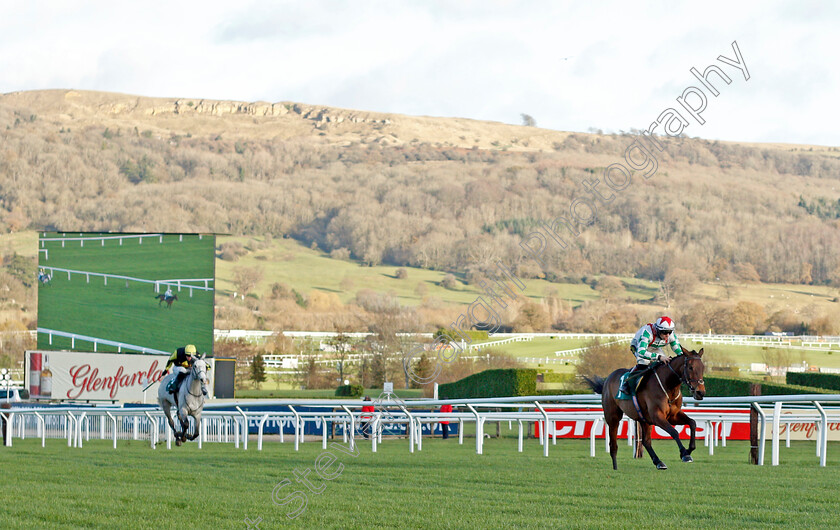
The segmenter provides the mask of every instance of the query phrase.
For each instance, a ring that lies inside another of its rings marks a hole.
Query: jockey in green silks
[[[669,316],[661,316],[653,324],[649,323],[641,327],[634,336],[630,344],[631,353],[637,358],[637,364],[628,372],[622,375],[619,392],[629,396],[634,387],[636,379],[642,375],[647,367],[654,361],[668,362],[668,356],[661,350],[667,343],[676,355],[682,355],[683,351],[675,332],[675,324]]]

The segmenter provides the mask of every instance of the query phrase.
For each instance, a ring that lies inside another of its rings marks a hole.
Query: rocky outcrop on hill
[[[71,90],[50,90],[33,92],[15,92],[0,96],[0,101],[21,105],[38,107],[42,112],[46,107],[75,117],[116,116],[208,115],[221,117],[237,115],[261,117],[295,116],[321,124],[326,123],[340,124],[345,122],[354,123],[391,124],[390,116],[384,114],[286,102],[271,103],[262,101],[252,102],[175,98],[171,99],[143,97],[118,94]]]

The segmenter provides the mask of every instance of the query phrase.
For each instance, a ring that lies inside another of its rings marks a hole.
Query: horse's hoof
[[[176,441],[176,446],[181,446],[182,444],[181,440],[179,439],[177,440]]]
[[[692,463],[693,461],[692,457],[690,455],[686,455],[682,457],[682,462],[688,463]]]
[[[656,464],[656,468],[659,470],[668,470],[667,465],[664,464],[664,462],[658,462],[660,463]]]

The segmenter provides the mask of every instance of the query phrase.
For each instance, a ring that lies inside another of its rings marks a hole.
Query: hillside
[[[425,312],[415,324],[425,328],[445,321],[473,298],[480,280],[493,276],[497,260],[509,265],[531,289],[506,318],[513,325],[530,300],[541,304],[545,315],[524,325],[562,329],[590,326],[607,311],[619,312],[598,325],[621,329],[662,308],[703,317],[691,325],[699,329],[722,325],[718,309],[749,299],[765,312],[752,329],[797,327],[830,314],[835,285],[840,284],[840,151],[835,147],[745,144],[662,137],[656,174],[647,179],[638,174],[609,203],[597,202],[594,225],[578,224],[579,237],[566,236],[569,248],[549,245],[541,267],[519,245],[542,222],[569,215],[571,201],[588,196],[581,181],[603,177],[605,167],[621,162],[636,136],[571,133],[472,120],[417,117],[340,109],[289,102],[262,103],[153,98],[68,90],[9,93],[0,97],[0,225],[5,233],[32,230],[170,231],[213,232],[263,243],[261,259],[255,246],[236,266],[266,268],[250,306],[230,311],[255,326],[307,325],[330,329],[340,320],[350,327],[365,326],[346,304],[360,302],[358,290],[403,292],[398,302]],[[299,251],[267,250],[289,237],[324,260],[327,279],[268,280],[268,262]],[[829,305],[818,311],[772,298],[763,284],[803,285],[806,296],[816,294]],[[302,306],[287,298],[294,287],[306,298],[314,291],[334,293],[322,317],[301,317]],[[409,288],[395,278],[380,281],[353,277],[365,268],[390,276],[397,267],[409,268]],[[25,298],[16,275],[5,271],[6,300]],[[453,289],[438,288],[447,272],[458,280]],[[284,311],[292,317],[276,320],[264,316]],[[774,310],[791,312],[771,322]],[[572,315],[573,305],[590,314]]]

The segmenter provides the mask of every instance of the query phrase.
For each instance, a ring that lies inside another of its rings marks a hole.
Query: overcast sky
[[[522,112],[533,116],[540,127],[568,131],[644,129],[689,86],[701,86],[688,70],[718,64],[732,79],[730,86],[717,82],[721,95],[709,98],[702,126],[692,121],[685,134],[712,139],[840,145],[840,104],[840,3],[828,2],[691,2],[675,8],[675,2],[587,2],[327,1],[220,2],[20,1],[0,1],[0,92],[67,87],[151,96],[299,102],[413,115],[452,116],[520,124]],[[735,59],[732,42],[736,40],[751,78],[717,60],[720,55]]]

